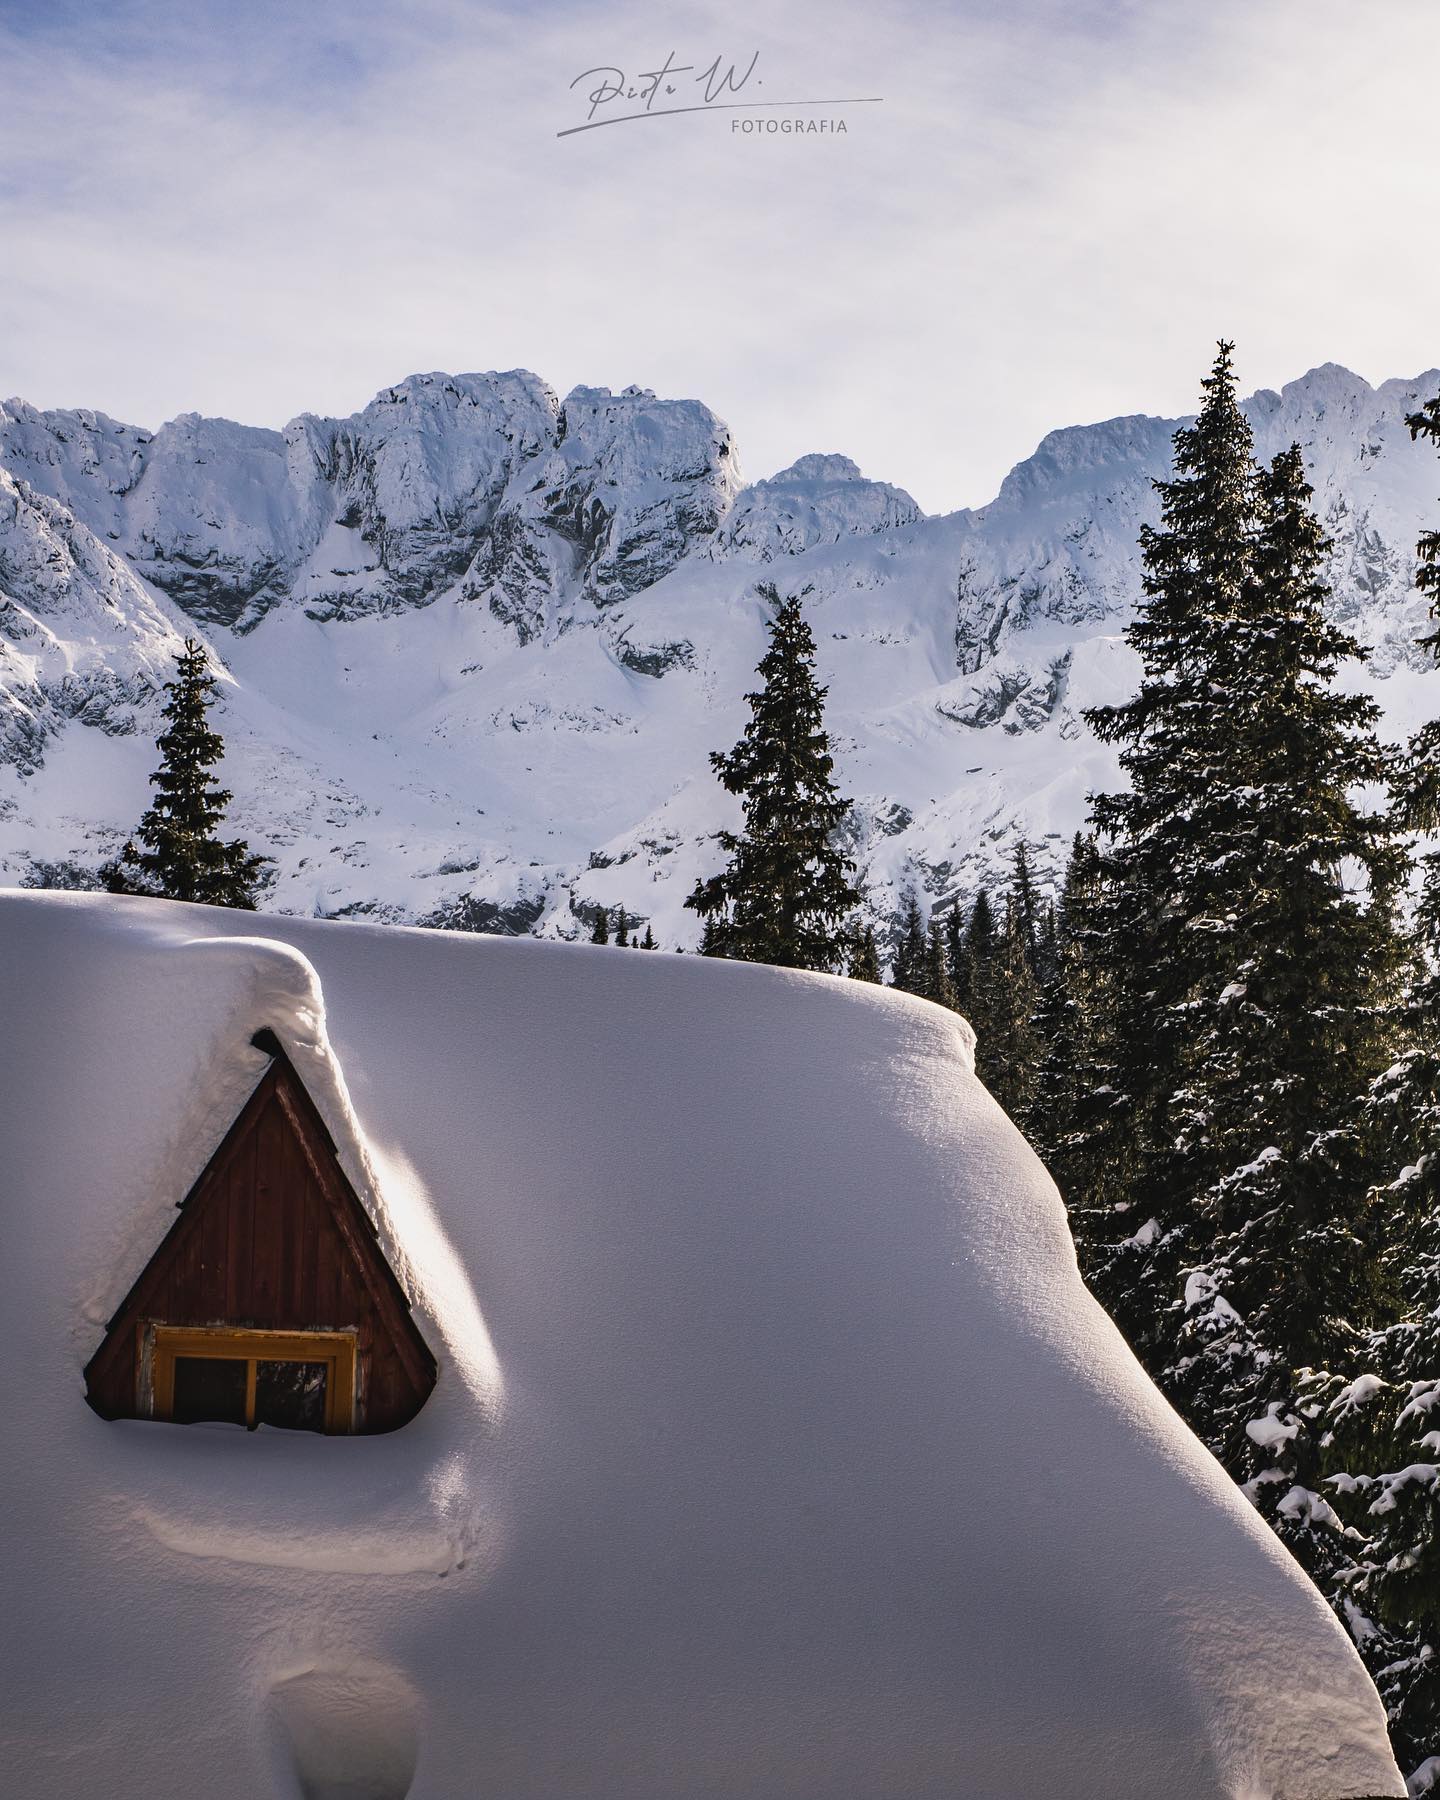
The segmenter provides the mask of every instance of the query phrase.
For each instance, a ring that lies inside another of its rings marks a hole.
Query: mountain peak
[[[807,482],[858,482],[864,479],[858,465],[849,456],[833,453],[809,453],[755,485],[760,486],[779,486]]]
[[[90,882],[132,826],[154,755],[159,689],[181,635],[201,629],[231,675],[222,705],[237,829],[277,862],[267,906],[575,936],[599,906],[623,903],[669,943],[690,941],[684,895],[714,862],[713,835],[732,821],[704,754],[734,738],[763,637],[752,593],[758,576],[809,589],[840,774],[856,804],[855,853],[881,927],[911,885],[937,905],[993,880],[1020,835],[1048,880],[1085,813],[1086,794],[1114,785],[1113,754],[1085,726],[1085,708],[1124,699],[1137,671],[1121,634],[1141,589],[1137,534],[1158,516],[1154,479],[1169,473],[1176,420],[1137,415],[1050,432],[986,508],[928,520],[904,489],[867,478],[849,455],[816,451],[745,487],[729,428],[702,401],[584,385],[561,402],[537,375],[515,371],[410,376],[347,419],[300,415],[282,434],[184,415],[152,436],[87,411],[0,410],[0,880]],[[1440,373],[1372,387],[1334,362],[1245,402],[1262,459],[1299,440],[1327,535],[1334,612],[1374,651],[1359,679],[1416,711],[1425,600],[1413,588],[1415,539],[1436,518],[1437,460],[1404,423],[1440,386]]]

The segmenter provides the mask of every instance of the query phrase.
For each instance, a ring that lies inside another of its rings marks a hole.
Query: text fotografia
[[[813,135],[835,135],[848,134],[845,118],[748,118],[731,119],[731,135],[757,136],[786,135],[808,136]]]
[[[763,78],[757,74],[758,50],[749,59],[726,62],[722,54],[703,66],[678,61],[678,53],[671,50],[660,67],[632,75],[617,66],[602,65],[583,71],[569,84],[572,92],[578,89],[589,108],[584,122],[556,132],[559,138],[609,125],[649,118],[717,111],[753,113],[880,103],[880,97],[762,99]],[[803,117],[775,122],[775,133],[812,135]],[[847,130],[843,119],[831,118],[813,120],[819,131],[832,135]],[[757,135],[771,135],[771,127],[756,125]]]

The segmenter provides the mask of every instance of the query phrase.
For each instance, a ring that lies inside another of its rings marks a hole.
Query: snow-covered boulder
[[[160,1795],[551,1799],[1035,1800],[1337,1800],[1402,1794],[1377,1698],[1340,1627],[1296,1567],[1160,1397],[1080,1283],[1059,1197],[1034,1157],[973,1076],[969,1028],[925,1002],[847,981],[672,956],[247,916],[153,902],[10,893],[0,900],[6,1028],[0,1039],[4,1585],[0,1639],[0,1790],[38,1800]],[[430,1403],[400,1432],[371,1438],[101,1420],[85,1407],[81,1369],[264,1065],[250,1036],[273,1029],[316,1101],[441,1366]]]

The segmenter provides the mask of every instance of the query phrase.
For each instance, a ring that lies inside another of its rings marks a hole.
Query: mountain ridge
[[[87,410],[0,406],[0,878],[34,884],[91,882],[143,806],[161,683],[184,633],[203,635],[223,676],[221,716],[236,826],[277,863],[267,907],[576,936],[600,905],[624,904],[670,944],[696,939],[682,895],[716,860],[712,834],[734,816],[708,769],[707,752],[734,741],[764,636],[758,582],[808,589],[842,781],[857,798],[853,840],[874,915],[885,929],[912,884],[933,904],[992,880],[1018,834],[1053,880],[1090,790],[1115,782],[1115,760],[1083,726],[1082,708],[1125,696],[1137,671],[1120,634],[1140,589],[1137,540],[1179,421],[1140,414],[1050,431],[985,506],[928,516],[901,487],[868,478],[842,453],[816,453],[747,484],[731,429],[700,401],[580,386],[562,399],[537,375],[512,372],[406,377],[344,421],[302,413],[278,432],[185,413],[152,433]],[[1329,533],[1336,614],[1375,649],[1371,667],[1346,673],[1378,693],[1397,733],[1436,706],[1415,642],[1426,615],[1412,584],[1415,536],[1440,513],[1440,466],[1402,422],[1440,387],[1440,370],[1372,385],[1333,362],[1245,401],[1262,457],[1300,440]]]

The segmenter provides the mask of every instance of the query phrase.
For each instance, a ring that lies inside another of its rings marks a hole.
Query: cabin
[[[85,1372],[88,1400],[101,1417],[149,1419],[177,1424],[216,1422],[337,1434],[392,1432],[415,1416],[435,1385],[436,1361],[412,1319],[409,1303],[379,1244],[375,1227],[347,1178],[317,1108],[271,1029],[261,1029],[251,1042],[272,1058],[268,1068],[192,1188],[178,1203],[179,1215],[112,1318]]]
[[[1061,1199],[1038,1159],[974,1074],[971,1030],[950,1009],[868,983],[723,961],[77,893],[0,891],[0,1500],[0,1795],[46,1800],[204,1795],[205,1800],[577,1800],[782,1800],[1181,1800],[1405,1800],[1379,1697],[1342,1626],[1279,1541],[1154,1387],[1081,1281]]]

